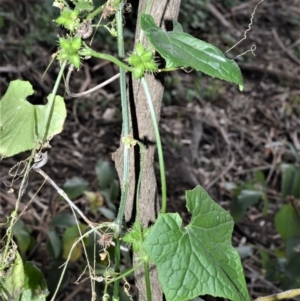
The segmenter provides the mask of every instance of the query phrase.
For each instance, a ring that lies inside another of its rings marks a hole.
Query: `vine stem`
[[[122,136],[128,136],[130,128],[129,121],[129,115],[127,98],[126,87],[126,71],[124,70],[132,71],[132,69],[124,63],[113,57],[112,62],[116,63],[120,68],[120,88],[121,96],[122,118],[123,122],[122,127]],[[120,205],[118,211],[116,222],[117,225],[121,227],[127,199],[128,192],[129,166],[129,148],[124,145],[123,158],[123,175],[122,184]],[[118,9],[116,13],[117,34],[118,54],[121,59],[124,59],[125,55],[124,45],[123,26],[123,18],[122,13],[124,2],[120,1]],[[120,272],[120,268],[121,256],[120,249],[119,232],[115,240],[116,247],[115,250],[115,272],[118,273]],[[113,297],[114,300],[119,300],[119,289],[120,285],[119,280],[114,282]]]
[[[122,126],[122,136],[126,138],[129,134],[130,127],[129,122],[129,115],[126,88],[126,76],[125,69],[122,62],[122,65],[119,65],[120,69],[120,88],[121,96],[122,118],[123,121]],[[120,204],[116,221],[120,226],[122,223],[123,217],[126,205],[127,194],[128,190],[129,166],[129,154],[130,148],[125,146],[124,145],[123,162],[123,176],[122,183],[123,181],[123,186]],[[123,33],[123,22],[122,18],[123,0],[120,4],[118,12],[116,13],[116,17],[118,37],[118,53],[120,58],[124,58],[125,54],[124,46]],[[126,68],[131,68],[124,64]]]
[[[41,137],[43,142],[45,142],[47,138],[47,135],[52,116],[55,99],[59,85],[63,75],[64,70],[67,64],[67,61],[64,61],[61,66],[60,71],[58,75],[54,86],[52,92],[48,101],[47,108],[45,115],[44,124]]]
[[[142,260],[139,264],[128,270],[119,276],[111,280],[106,282],[108,284],[109,284],[122,279],[127,276],[131,274],[136,270],[142,266],[143,264]]]
[[[95,51],[90,48],[84,43],[85,48],[79,51],[79,55],[88,57],[90,56],[106,60],[110,61],[117,65],[124,70],[132,72],[133,70],[133,68],[129,66],[113,56],[103,53],[99,53]],[[118,42],[119,40],[119,30],[118,32]],[[120,57],[120,53],[119,51],[119,55]],[[118,14],[117,12],[116,15]]]
[[[141,80],[145,93],[153,125],[154,129],[157,147],[160,171],[161,184],[162,198],[161,213],[166,213],[167,199],[167,189],[166,185],[165,168],[161,140],[156,116],[151,97],[150,92],[145,78],[144,76]]]
[[[136,141],[140,149],[140,158],[141,156],[140,163],[140,170],[137,185],[136,210],[136,221],[140,223],[140,214],[139,207],[140,193],[141,187],[142,175],[144,168],[145,150],[145,146],[141,143],[138,141]],[[140,228],[140,237],[142,237],[142,233]]]
[[[151,286],[149,270],[149,263],[147,262],[145,262],[144,265],[145,278],[146,288],[147,301],[152,301]]]
[[[105,4],[99,7],[91,13],[86,17],[86,20],[91,20],[96,16],[103,11]]]

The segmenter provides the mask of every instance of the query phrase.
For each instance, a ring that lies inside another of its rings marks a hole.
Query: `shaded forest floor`
[[[236,58],[245,79],[245,89],[240,93],[236,86],[194,72],[186,73],[177,71],[165,77],[166,87],[160,125],[166,163],[169,204],[169,212],[179,212],[186,223],[190,219],[185,207],[184,191],[201,184],[217,202],[228,210],[234,197],[232,188],[247,182],[254,183],[256,178],[263,176],[265,180],[263,190],[269,201],[267,212],[263,215],[264,203],[260,202],[250,208],[235,227],[233,241],[236,247],[253,246],[251,254],[245,255],[243,263],[250,293],[253,298],[282,291],[277,282],[266,280],[259,249],[265,250],[272,255],[271,251],[284,245],[274,226],[274,216],[284,201],[281,197],[281,164],[299,164],[300,148],[300,87],[299,83],[300,69],[300,8],[297,0],[283,1],[266,1],[259,5],[253,20],[252,30],[248,32],[247,38],[227,54],[231,59],[256,46],[255,56],[250,52]],[[111,154],[118,148],[121,129],[121,119],[118,81],[84,98],[72,99],[66,96],[68,115],[63,132],[52,140],[49,160],[44,170],[60,186],[73,177],[80,177],[89,182],[91,190],[98,190],[95,166],[98,159],[111,160]],[[10,81],[16,79],[30,80],[36,92],[29,100],[36,104],[42,103],[53,87],[58,69],[56,64],[52,65],[42,81],[41,77],[49,62],[51,54],[55,52],[54,39],[57,34],[57,29],[42,19],[53,11],[39,0],[22,1],[14,8],[14,1],[3,1],[1,14],[4,24],[1,28],[0,49],[1,66],[0,97],[4,94]],[[256,1],[212,1],[206,10],[197,12],[191,17],[193,1],[186,1],[179,20],[192,35],[215,45],[224,52],[242,38],[248,26]],[[39,245],[30,254],[31,261],[50,257],[45,254],[46,230],[56,213],[69,212],[67,206],[61,206],[53,188],[45,184],[23,216],[23,220],[32,230]],[[96,85],[117,73],[117,69],[110,64],[90,59],[82,69],[73,75],[71,87],[74,92],[83,91]],[[5,184],[11,181],[8,171],[15,164],[27,156],[22,155],[1,160],[0,187],[0,223],[11,212],[16,201],[16,193],[8,194]],[[109,36],[100,33],[96,35],[93,47],[99,51],[116,53]],[[44,181],[34,173],[30,178],[22,207],[35,193]],[[99,214],[89,212],[87,199],[83,196],[76,201],[89,218],[98,222],[106,220]],[[60,300],[78,300],[66,296],[75,288],[71,284],[61,292]],[[128,40],[127,51],[132,50],[133,32],[129,30],[124,32]],[[87,291],[89,284],[75,287],[78,296]],[[47,262],[41,261],[37,264],[46,268]],[[60,94],[64,96],[64,84],[60,88]]]

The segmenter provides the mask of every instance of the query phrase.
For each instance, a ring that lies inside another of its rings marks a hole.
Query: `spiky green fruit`
[[[82,44],[82,40],[81,37],[74,37],[71,42],[71,46],[74,50],[78,51],[76,50],[79,50]]]
[[[76,68],[78,69],[80,66],[80,56],[77,53],[69,55],[69,60],[72,65]]]
[[[62,48],[63,49],[68,52],[69,51],[71,50],[71,41],[68,39],[63,38],[59,38],[59,43]]]
[[[138,42],[135,47],[135,52],[138,56],[142,56],[142,55],[146,50],[143,45],[139,42]]]
[[[141,64],[142,62],[140,56],[137,55],[137,54],[133,54],[129,56],[128,61],[128,62],[130,65],[135,67]]]
[[[153,54],[151,50],[145,50],[141,55],[141,57],[140,55],[142,61],[145,63],[150,62],[153,58]]]
[[[154,61],[149,61],[151,62],[146,62],[144,65],[145,70],[149,72],[156,72],[158,70],[158,66],[157,65]]]
[[[142,78],[144,76],[145,70],[144,66],[142,65],[140,65],[134,68],[132,74],[133,72],[133,77],[136,79]]]

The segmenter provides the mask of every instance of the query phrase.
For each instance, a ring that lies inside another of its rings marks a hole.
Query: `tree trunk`
[[[132,132],[133,138],[141,142],[146,145],[144,164],[141,186],[139,205],[139,213],[142,225],[145,227],[154,222],[159,211],[159,204],[157,194],[157,185],[154,170],[155,136],[145,94],[140,80],[133,80],[132,87],[129,95],[131,98],[131,110]],[[153,17],[158,26],[165,28],[165,22],[176,20],[178,16],[181,0],[152,0],[149,12]],[[139,159],[138,151],[135,156],[132,154],[130,160],[130,171],[128,200],[126,204],[125,219],[127,221],[131,220],[135,195],[136,184],[134,180],[138,178]],[[147,74],[145,77],[149,88],[157,119],[159,122],[164,88],[160,81],[156,80],[153,75]],[[156,301],[162,300],[162,292],[161,287],[158,281],[157,272],[154,266],[150,266],[150,279],[151,283],[152,299]],[[146,290],[143,269],[138,269],[135,274],[136,284],[139,293],[138,300],[141,301],[147,300],[146,295]],[[122,154],[123,146],[113,155],[120,179],[122,179]],[[139,4],[138,17],[136,32],[136,42],[140,37],[140,31],[139,18],[140,14],[145,12],[148,0],[140,0]],[[143,35],[142,44],[146,46],[150,45]],[[134,256],[134,262],[137,260]]]

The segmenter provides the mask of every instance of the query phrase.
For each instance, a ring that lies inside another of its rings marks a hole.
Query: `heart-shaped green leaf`
[[[161,214],[147,236],[143,244],[144,249],[154,263],[157,267],[160,281],[167,301],[183,301],[192,299],[200,295],[209,295],[227,298],[236,301],[249,300],[247,288],[239,255],[237,251],[231,246],[231,237],[233,229],[233,222],[231,216],[221,207],[213,201],[205,191],[199,185],[193,190],[186,192],[187,206],[188,210],[192,213],[192,219],[189,225],[183,228],[181,219],[178,214]]]
[[[221,51],[216,47],[212,45],[183,32],[181,25],[177,22],[173,20],[173,31],[167,32],[157,26],[152,16],[142,13],[140,21],[141,27],[148,39],[158,52],[166,61],[166,68],[173,68],[182,67],[193,68],[206,74],[220,79],[238,84],[241,91],[243,88],[243,78],[240,70],[237,64],[233,60],[227,59]]]
[[[41,137],[45,131],[45,115],[49,102],[45,105],[32,105],[25,99],[34,93],[31,84],[26,81],[16,80],[11,82],[5,94],[0,101],[0,155],[3,157],[9,157],[24,151],[39,147],[44,137]],[[51,119],[47,133],[47,139],[61,132],[66,115],[66,110],[64,100],[61,96],[56,96],[54,102]],[[46,98],[49,99],[50,95]]]

